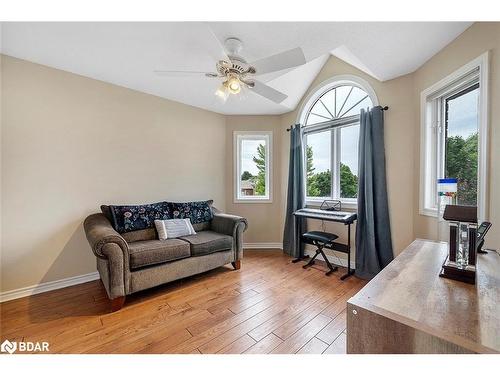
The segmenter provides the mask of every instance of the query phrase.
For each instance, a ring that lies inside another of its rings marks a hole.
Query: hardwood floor
[[[247,250],[241,263],[241,270],[233,271],[231,265],[129,296],[122,310],[110,314],[107,297],[100,280],[7,302],[0,304],[1,322],[1,340],[26,341],[49,341],[51,353],[274,353],[345,353],[346,301],[364,285],[363,281],[354,277],[339,281],[343,269],[328,277],[324,276],[324,269],[318,265],[306,270],[302,269],[303,263],[294,264],[279,250]]]

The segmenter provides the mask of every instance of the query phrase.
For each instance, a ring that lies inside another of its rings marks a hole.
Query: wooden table
[[[438,277],[438,275],[447,252],[447,244],[424,240],[416,240],[358,293],[347,302],[347,353],[500,353],[500,256],[494,252],[478,255],[478,268],[476,286],[457,281]]]

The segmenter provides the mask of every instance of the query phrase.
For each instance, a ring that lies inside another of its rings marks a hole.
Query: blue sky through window
[[[249,172],[255,176],[258,174],[258,170],[254,161],[252,157],[257,156],[257,149],[260,144],[265,145],[265,140],[242,140],[241,147],[241,174],[245,171]]]
[[[331,169],[331,131],[324,131],[326,132],[315,133],[307,136],[307,144],[313,148],[313,166],[315,169],[315,173],[322,172]],[[341,162],[349,166],[353,174],[357,175],[358,169],[358,151],[359,129],[359,125],[352,126],[341,128]]]
[[[469,92],[454,99],[448,101],[448,137],[459,136],[465,139],[471,135],[477,133],[478,129],[478,109],[479,89],[474,90]]]

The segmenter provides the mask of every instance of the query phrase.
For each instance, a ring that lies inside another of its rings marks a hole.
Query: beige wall
[[[226,150],[227,154],[226,175],[226,208],[228,212],[246,217],[250,226],[244,235],[244,243],[280,243],[282,240],[282,218],[281,169],[281,124],[279,116],[227,116],[226,121]],[[233,151],[233,131],[272,131],[273,135],[273,164],[272,203],[234,203],[234,175],[233,160],[234,156]]]
[[[2,218],[3,226],[1,267],[2,271],[2,292],[39,283],[95,272],[95,259],[84,236],[82,222],[87,214],[98,211],[101,203],[138,203],[165,200],[192,200],[213,198],[217,206],[224,209],[226,197],[225,171],[226,159],[226,136],[224,116],[65,72],[4,56],[2,64]]]
[[[500,241],[500,23],[475,23],[455,40],[432,58],[413,74],[414,78],[414,101],[415,123],[413,134],[415,155],[415,168],[413,176],[415,191],[413,202],[415,214],[415,236],[423,238],[436,238],[437,227],[434,219],[420,215],[418,211],[419,199],[419,176],[420,168],[419,164],[420,150],[420,94],[423,90],[442,79],[470,61],[489,50],[490,54],[489,100],[490,114],[490,146],[489,187],[490,193],[489,206],[490,220],[494,224],[487,237],[486,246],[498,248]]]
[[[394,250],[397,255],[414,239],[413,228],[413,215],[412,199],[414,192],[413,180],[414,156],[413,150],[414,144],[413,134],[414,120],[414,110],[412,92],[412,76],[408,75],[382,83],[343,61],[331,56],[304,97],[304,98],[322,82],[334,76],[348,74],[360,77],[367,81],[374,90],[381,105],[387,105],[391,108],[385,114],[385,139],[389,206]],[[282,193],[286,195],[286,184],[288,161],[289,135],[284,129],[297,121],[298,114],[302,104],[302,100],[296,110],[282,116],[282,130],[281,134],[283,146],[282,155],[282,184],[283,188]],[[341,225],[328,225],[334,233],[341,235],[341,240],[345,241],[346,229]],[[319,229],[322,224],[317,221],[310,221],[310,228]]]

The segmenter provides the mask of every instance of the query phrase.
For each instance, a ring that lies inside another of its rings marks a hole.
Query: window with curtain
[[[373,107],[373,100],[366,90],[356,83],[339,82],[328,85],[327,89],[320,90],[309,106],[305,108],[304,119],[304,140],[306,200],[308,204],[319,203],[326,199],[337,199],[349,204],[356,204],[358,184],[358,150],[360,110]]]

